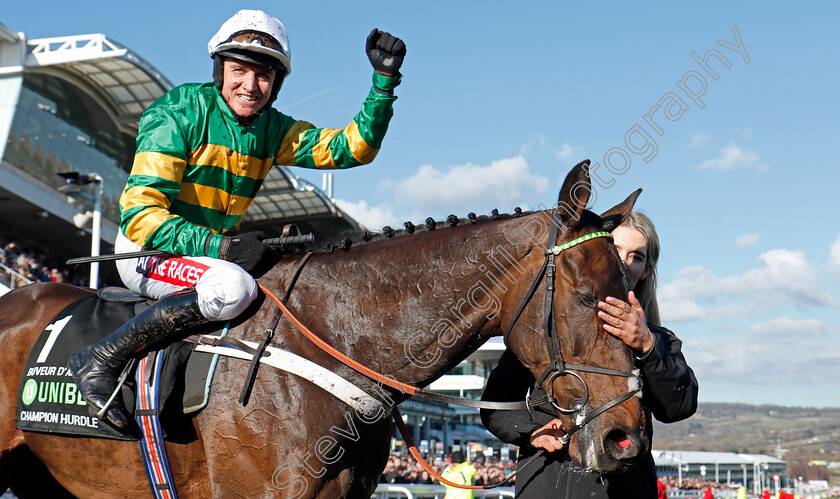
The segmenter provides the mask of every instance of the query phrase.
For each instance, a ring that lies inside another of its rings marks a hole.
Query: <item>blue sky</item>
[[[590,157],[609,188],[598,187],[594,211],[605,211],[640,186],[645,189],[637,205],[653,218],[661,237],[660,300],[665,323],[684,340],[684,353],[701,381],[700,400],[840,407],[840,224],[837,220],[839,176],[834,147],[840,132],[836,86],[840,78],[840,34],[835,30],[840,4],[829,2],[625,2],[597,3],[471,1],[449,2],[202,2],[201,8],[153,0],[142,2],[16,2],[2,8],[0,22],[33,38],[102,32],[147,59],[175,84],[209,80],[211,64],[205,45],[221,23],[240,8],[260,8],[283,20],[290,35],[293,69],[275,105],[281,111],[324,127],[343,127],[356,112],[369,87],[371,70],[363,50],[366,34],[375,26],[404,38],[408,49],[390,130],[375,164],[335,174],[335,198],[351,213],[371,227],[435,217],[552,205],[565,173],[578,161]],[[692,58],[692,51],[702,58],[713,48],[727,60],[729,68],[713,55],[709,63],[716,80]],[[320,186],[321,174],[297,170],[299,174]],[[615,148],[620,148],[631,161],[628,168]],[[702,107],[682,89],[697,92]]]

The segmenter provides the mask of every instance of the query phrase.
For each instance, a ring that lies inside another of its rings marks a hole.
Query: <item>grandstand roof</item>
[[[785,461],[771,456],[760,454],[743,454],[728,452],[686,451],[664,450],[653,450],[652,453],[657,465],[671,465],[676,466],[679,464],[712,464],[716,463],[725,464],[733,464],[738,465],[743,464],[752,465],[758,462],[770,464],[773,463],[785,464]]]
[[[88,34],[28,40],[24,65],[28,71],[46,72],[70,81],[81,87],[105,109],[120,126],[136,133],[139,115],[158,98],[173,87],[172,83],[148,62],[117,42],[108,38],[103,34]]]
[[[241,224],[242,230],[265,230],[279,235],[282,231],[282,224],[295,223],[304,233],[313,232],[321,235],[321,238],[332,237],[343,231],[360,229],[358,223],[343,212],[319,189],[302,179],[295,176],[286,167],[275,167],[269,173],[258,195],[244,216]]]

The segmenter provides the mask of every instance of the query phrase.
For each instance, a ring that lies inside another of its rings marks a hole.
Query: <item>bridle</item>
[[[642,380],[637,369],[631,372],[591,366],[568,364],[564,360],[555,324],[553,301],[556,275],[555,258],[561,253],[585,242],[602,237],[612,239],[612,233],[604,231],[593,232],[559,245],[556,244],[559,227],[552,216],[545,253],[546,258],[543,265],[504,333],[506,343],[509,334],[545,276],[545,294],[543,327],[551,363],[536,381],[534,387],[538,388],[546,381],[545,390],[547,400],[558,412],[568,415],[575,414],[573,427],[565,429],[566,433],[561,439],[562,444],[567,444],[572,434],[609,409],[641,393]],[[590,392],[588,385],[579,372],[623,377],[636,379],[635,387],[590,412],[585,411]],[[554,380],[562,376],[569,376],[576,379],[584,386],[584,399],[575,401],[571,408],[562,407],[552,393],[551,388]],[[530,399],[530,392],[525,401]],[[529,404],[528,411],[533,410]]]

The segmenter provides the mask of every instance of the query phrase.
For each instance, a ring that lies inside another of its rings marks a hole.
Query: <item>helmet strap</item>
[[[276,99],[280,89],[283,83],[286,76],[286,73],[278,69],[275,78],[269,99],[265,105],[264,109],[270,107]]]
[[[224,63],[224,57],[217,55],[212,55],[213,63],[213,80],[218,91],[221,93],[223,85]]]

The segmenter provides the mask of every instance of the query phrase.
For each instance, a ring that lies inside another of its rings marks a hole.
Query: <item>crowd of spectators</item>
[[[676,476],[663,476],[658,478],[667,488],[676,489],[689,489],[693,490],[700,489],[704,489],[707,485],[713,488],[718,488],[725,487],[725,485],[716,483],[717,482],[706,481],[694,478],[683,477],[680,486],[680,479]]]
[[[0,236],[0,261],[1,265],[0,282],[10,288],[19,287],[32,282],[63,282],[83,286],[87,286],[87,276],[78,270],[65,267],[61,258],[15,240]]]
[[[440,484],[427,471],[422,468],[412,456],[391,454],[378,482],[383,483]],[[510,460],[502,462],[496,457],[486,458],[481,453],[470,461],[477,470],[473,482],[474,486],[501,482],[506,476],[515,470],[515,462]],[[451,456],[442,457],[438,456],[429,460],[429,464],[441,475],[446,469],[459,463],[453,462]],[[515,479],[510,481],[510,485],[514,484]]]
[[[720,483],[712,481],[706,481],[695,478],[683,477],[681,481],[678,476],[663,476],[658,478],[665,486],[666,495],[670,491],[678,490],[687,491],[698,491],[695,497],[699,498],[708,497],[735,497],[739,488],[742,488],[740,482],[730,483]],[[759,498],[770,497],[769,493],[765,491]],[[773,498],[777,498],[777,495],[772,495]],[[702,495],[699,491],[704,491]],[[756,497],[752,495],[748,497]]]
[[[379,483],[439,484],[411,455],[391,454],[379,479]],[[480,454],[471,459],[471,463],[477,470],[472,485],[480,485],[498,483],[515,470],[516,462],[512,460],[502,462],[496,456],[488,458]],[[734,490],[738,487],[694,478],[683,477],[681,482],[677,476],[663,476],[658,479],[665,485],[666,490],[703,490],[708,487],[717,493],[730,489]],[[447,469],[459,463],[453,462],[451,456],[442,457],[438,456],[433,458],[427,457],[428,462],[439,474],[443,474]],[[515,478],[505,485],[514,486]]]

